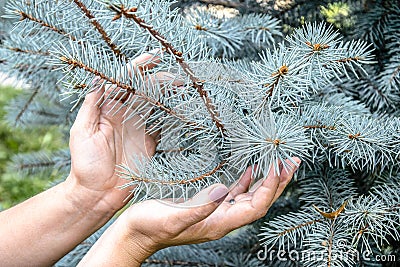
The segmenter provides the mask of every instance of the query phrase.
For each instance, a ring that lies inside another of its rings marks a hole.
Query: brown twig
[[[335,126],[319,125],[306,125],[304,126],[303,127],[303,128],[308,129],[321,129],[336,130],[336,127]]]
[[[17,168],[22,170],[23,169],[30,169],[44,167],[48,167],[53,166],[57,163],[54,161],[51,161],[47,162],[35,163],[27,164],[23,164],[17,165]]]
[[[91,73],[98,77],[99,77],[103,80],[108,81],[108,82],[133,94],[136,94],[136,89],[129,85],[122,83],[111,77],[109,77],[103,73],[86,65],[82,62],[69,58],[63,56],[58,59],[67,64],[72,66],[74,68],[78,67],[86,71],[87,72]]]
[[[73,0],[74,2],[82,11],[89,20],[90,22],[94,27],[101,35],[103,39],[110,48],[116,55],[121,57],[126,58],[125,56],[120,50],[117,46],[117,45],[113,43],[111,39],[108,35],[107,33],[101,25],[96,19],[95,21],[95,17],[85,5],[79,0]]]
[[[282,236],[288,233],[296,230],[300,228],[302,228],[306,226],[321,222],[324,220],[320,219],[314,219],[316,220],[309,221],[298,225],[285,230],[278,234],[278,236]]]
[[[317,212],[318,212],[325,218],[332,219],[336,219],[344,210],[346,206],[348,201],[346,200],[336,211],[328,213],[326,212],[324,212],[316,206],[314,204],[313,206]]]
[[[319,52],[329,48],[330,46],[326,44],[319,44],[321,43],[311,44],[310,42],[306,42],[306,45],[311,48],[315,52]]]
[[[30,105],[31,104],[38,93],[39,92],[39,88],[36,88],[33,93],[23,107],[17,115],[15,119],[15,123],[19,121]]]
[[[204,90],[204,81],[203,81],[196,77],[193,71],[183,57],[183,53],[177,50],[166,38],[153,28],[153,26],[147,23],[141,18],[140,18],[134,14],[137,10],[137,7],[130,8],[126,8],[123,6],[118,7],[113,5],[109,7],[117,13],[114,19],[118,19],[123,16],[129,19],[131,19],[137,24],[144,29],[157,40],[161,43],[167,53],[168,53],[174,57],[176,62],[180,65],[183,70],[188,76],[192,82],[192,86],[196,89],[203,101],[210,115],[212,120],[221,133],[225,132],[224,126],[220,119],[217,117],[217,113],[213,104],[206,90]]]
[[[350,139],[357,139],[361,137],[361,133],[356,133],[358,134],[349,134],[348,137]]]
[[[202,127],[196,123],[178,114],[173,110],[162,103],[158,101],[153,99],[142,93],[136,91],[136,89],[129,85],[123,83],[111,77],[109,77],[103,73],[86,65],[82,62],[62,56],[60,59],[63,62],[69,65],[73,68],[79,68],[84,70],[87,72],[91,73],[105,81],[109,82],[119,88],[121,88],[132,94],[139,96],[147,102],[152,104],[168,114],[179,119],[188,125],[192,126],[196,129],[201,129]]]
[[[282,78],[288,73],[289,69],[286,65],[282,65],[277,72],[272,73],[271,77],[276,77],[275,81],[271,84],[267,84],[264,86],[270,89],[266,92],[267,97],[271,97],[273,92],[275,88],[279,83]]]
[[[26,50],[14,47],[7,47],[7,49],[15,52],[27,54],[36,55],[49,56],[50,54],[49,52],[39,51],[30,50]]]
[[[273,139],[267,138],[266,141],[272,143],[277,147],[282,144],[286,144],[286,142],[279,139],[271,140]]]
[[[176,181],[162,181],[154,179],[148,178],[134,177],[136,176],[131,175],[131,179],[136,182],[141,182],[158,184],[165,185],[183,185],[191,183],[194,183],[203,180],[208,177],[214,174],[223,167],[223,165],[227,162],[223,161],[220,163],[214,168],[210,171],[203,174],[194,178],[187,180],[184,179]]]
[[[179,147],[179,148],[172,149],[162,150],[158,150],[155,152],[159,154],[162,153],[177,153],[185,151],[187,151],[187,148],[183,147]]]
[[[37,23],[43,26],[44,27],[56,32],[62,35],[69,37],[71,40],[76,41],[76,37],[72,36],[74,35],[69,34],[63,30],[58,28],[54,26],[49,24],[42,20],[34,17],[33,16],[22,11],[17,11],[21,16],[21,20],[27,19]]]
[[[344,63],[354,61],[359,61],[361,58],[357,56],[356,57],[352,57],[344,58],[336,60],[336,62]]]

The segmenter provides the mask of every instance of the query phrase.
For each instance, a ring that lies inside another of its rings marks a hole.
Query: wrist
[[[140,226],[137,230],[135,226],[136,225],[135,220],[128,216],[129,212],[126,212],[117,219],[115,227],[116,235],[119,235],[119,250],[127,256],[135,261],[138,267],[148,258],[153,254],[159,250],[162,249],[152,238],[145,235],[140,231]]]
[[[71,173],[66,180],[59,186],[62,186],[65,197],[75,211],[82,214],[86,217],[94,220],[98,220],[101,226],[109,220],[116,213],[118,209],[112,207],[106,203],[104,199],[105,195],[104,192],[92,190],[85,187],[79,184],[77,179]]]
[[[106,231],[84,257],[78,266],[96,266],[100,267],[105,266],[136,267],[140,267],[142,263],[156,251],[154,247],[148,239],[143,237],[140,233],[137,233],[131,229],[130,224],[126,217],[123,213]]]

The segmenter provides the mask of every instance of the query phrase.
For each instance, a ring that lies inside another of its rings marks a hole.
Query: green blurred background
[[[19,94],[24,93],[22,89],[17,89],[10,86],[5,86],[0,84],[0,210],[9,208],[30,197],[42,191],[48,187],[50,182],[56,178],[50,176],[43,177],[36,175],[29,178],[30,179],[23,178],[17,173],[8,168],[9,162],[13,155],[17,153],[21,153],[37,151],[44,149],[46,151],[53,151],[63,146],[65,146],[56,127],[44,127],[29,129],[17,129],[6,123],[4,117],[6,113],[5,106],[11,100]]]

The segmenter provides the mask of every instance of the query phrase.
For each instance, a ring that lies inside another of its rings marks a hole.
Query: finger
[[[101,130],[103,126],[110,127],[109,130],[117,131],[118,133],[122,134],[122,123],[124,119],[123,115],[126,109],[122,102],[116,101],[110,101],[112,102],[108,102],[102,106],[101,107],[101,113],[99,125],[99,126]]]
[[[274,202],[280,197],[284,190],[291,180],[294,174],[297,170],[301,162],[300,158],[295,157],[291,159],[297,164],[293,164],[292,160],[286,160],[286,163],[288,167],[283,167],[282,170],[280,177],[280,183],[274,198],[272,202]]]
[[[153,68],[158,65],[161,61],[162,50],[158,49],[154,49],[137,57],[130,62],[128,64],[128,73],[132,78],[132,74],[135,73],[135,74],[139,73],[143,75],[144,71],[149,70]]]
[[[156,74],[150,75],[148,79],[147,80],[147,86],[151,86],[153,87],[157,86],[164,87],[164,91],[165,91],[165,87],[175,87],[182,86],[184,85],[184,81],[174,74],[167,72],[157,72]],[[170,91],[170,88],[166,88],[169,89]]]
[[[77,115],[73,128],[77,129],[80,131],[84,131],[89,134],[94,134],[97,130],[100,117],[100,109],[98,103],[102,102],[103,90],[94,90],[87,94],[83,103]]]
[[[273,201],[280,183],[280,179],[276,172],[271,167],[268,177],[265,179],[260,180],[252,187],[253,191],[246,194],[240,194],[235,198],[236,202],[232,205],[226,201],[218,207],[217,211],[207,218],[205,222],[201,222],[202,225],[206,225],[206,227],[203,226],[205,233],[211,229],[215,232],[227,233],[233,230],[248,224],[264,216],[267,212]]]
[[[230,231],[248,224],[264,216],[267,212],[276,193],[279,183],[279,178],[271,168],[271,170],[268,177],[257,182],[261,184],[253,193],[242,194],[235,198],[236,204],[232,205],[227,202],[223,203],[217,211],[221,213],[219,220],[214,220],[213,223],[208,223],[217,229],[219,224],[225,225],[226,231]]]
[[[181,86],[185,83],[184,82],[171,73],[167,72],[159,72],[153,75],[152,75],[147,78],[147,83],[146,87],[150,88],[154,87],[157,88],[158,86],[164,96],[166,95],[166,90],[171,90],[171,86],[172,87],[176,87]],[[152,124],[147,130],[147,132],[152,139],[153,141],[154,139],[156,143],[159,143],[161,135],[161,130],[156,130],[152,128]],[[152,112],[146,113],[148,112],[145,113],[151,115]]]
[[[137,169],[137,160],[141,160],[143,158],[147,158],[153,155],[149,155],[145,148],[146,142],[146,138],[145,129],[144,125],[138,126],[135,122],[142,119],[136,114],[132,119],[123,123],[122,129],[123,149],[124,161],[129,167],[133,169]],[[134,155],[132,155],[132,151],[136,151]],[[127,151],[127,147],[129,150]]]
[[[228,201],[231,199],[235,198],[238,195],[248,191],[248,190],[253,178],[252,176],[253,172],[253,169],[250,165],[238,180],[230,187],[230,191],[226,199]]]
[[[126,68],[128,72],[129,77],[133,77],[133,74],[139,74],[143,76],[144,72],[153,68],[158,65],[161,61],[160,59],[163,51],[159,49],[155,49],[143,54],[142,54],[134,59],[127,63]],[[109,89],[106,93],[108,99],[111,94],[113,99],[118,100],[124,102],[131,97],[132,93],[125,90],[120,91],[120,88],[114,86],[109,88]]]
[[[209,216],[213,213],[226,197],[228,193],[228,188],[221,184],[215,184],[201,191],[190,200],[180,205],[179,204],[180,209],[175,215],[171,223],[175,223],[183,230],[203,220]]]
[[[254,191],[253,196],[251,202],[252,206],[262,214],[265,214],[271,205],[277,191],[280,183],[280,179],[277,173],[271,167],[269,174],[266,179],[260,180],[259,182],[263,184],[260,186]],[[259,218],[254,218],[257,219]]]
[[[149,137],[157,144],[159,144],[161,140],[161,130],[153,131],[150,129],[150,132]]]
[[[173,74],[166,72],[158,72],[158,73],[147,76],[143,82],[143,86],[147,89],[145,90],[153,91],[157,92],[158,87],[163,94],[165,90],[164,88],[167,84],[171,84],[175,86],[181,85],[184,82],[177,80]],[[129,109],[135,109],[142,106],[147,108],[140,108],[141,113],[150,114],[149,112],[152,107],[151,105],[145,105],[145,101],[142,97],[138,96],[134,96],[131,94],[127,94],[128,98],[122,99],[122,94],[118,94],[118,99],[123,100],[127,105],[131,105]]]

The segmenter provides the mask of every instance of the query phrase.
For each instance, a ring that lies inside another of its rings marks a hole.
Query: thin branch
[[[223,161],[220,163],[214,168],[210,171],[194,178],[187,180],[184,179],[176,181],[162,181],[154,179],[148,178],[134,177],[136,176],[131,175],[130,179],[136,182],[140,182],[157,184],[166,185],[183,185],[191,183],[194,183],[203,180],[208,177],[214,174],[223,167],[223,165],[227,162]]]
[[[344,210],[347,204],[348,200],[347,200],[335,211],[329,213],[325,212],[324,212],[315,205],[312,206],[316,209],[317,213],[318,212],[324,217],[332,220],[337,218]]]
[[[45,111],[39,111],[35,113],[41,116],[46,116],[54,118],[57,118],[60,117],[56,114]]]
[[[149,97],[143,93],[137,92],[135,88],[127,84],[122,83],[111,77],[109,77],[103,73],[86,65],[82,62],[62,56],[60,59],[63,62],[75,68],[77,67],[95,75],[96,76],[116,86],[125,90],[129,93],[136,95],[142,98],[147,102],[152,104],[168,114],[179,119],[188,125],[192,126],[196,129],[200,129],[202,128],[199,124],[192,121],[183,116],[178,114],[173,110],[162,103]]]
[[[157,150],[156,152],[157,154],[166,153],[177,153],[185,151],[191,150],[193,149],[188,149],[184,147],[178,147],[178,148],[163,150]]]
[[[16,123],[20,120],[22,116],[27,110],[30,105],[31,104],[38,93],[39,92],[39,88],[36,88],[33,93],[18,114],[15,119],[15,123]]]
[[[91,68],[91,67],[86,65],[82,62],[69,58],[63,56],[59,58],[59,59],[63,62],[74,67],[74,68],[77,67],[95,75],[95,76],[99,77],[104,80],[120,88],[124,89],[133,94],[136,94],[136,89],[135,89],[131,86],[120,82],[113,78],[106,75],[95,69]]]
[[[336,130],[336,127],[335,126],[319,125],[306,125],[304,126],[303,127],[303,128],[308,129],[321,129]]]
[[[110,48],[117,56],[121,57],[126,58],[126,57],[120,50],[117,46],[117,45],[113,43],[111,39],[108,35],[107,33],[101,25],[96,19],[95,21],[95,17],[85,5],[79,0],[73,0],[74,2],[82,11],[89,20],[90,22],[94,27],[101,35],[103,39]]]
[[[397,209],[400,210],[400,204],[396,204],[393,206],[389,207],[388,211],[396,211]]]
[[[21,170],[23,169],[27,169],[40,168],[53,166],[57,163],[54,161],[50,161],[48,162],[33,163],[29,164],[19,164],[18,163],[17,168]]]
[[[332,225],[330,227],[330,233],[328,245],[328,250],[327,267],[331,267],[332,265],[332,252],[333,246],[334,230],[332,228],[334,227],[335,221],[333,221]]]
[[[316,220],[309,221],[295,226],[285,230],[278,234],[278,236],[282,236],[287,234],[288,233],[296,230],[300,228],[306,227],[306,226],[321,222],[324,221],[321,219],[314,219]]]
[[[242,3],[234,2],[235,1],[219,0],[200,0],[199,2],[207,4],[217,5],[221,5],[225,7],[232,8],[239,8],[244,7],[246,6]]]
[[[287,66],[286,65],[282,65],[277,72],[272,73],[271,77],[276,77],[275,81],[271,84],[267,84],[264,86],[270,89],[266,92],[267,98],[272,96],[273,92],[275,88],[279,83],[282,78],[287,74],[289,70]]]
[[[20,53],[35,55],[49,56],[51,54],[48,52],[31,50],[26,50],[15,47],[5,47],[9,50]]]
[[[393,81],[399,73],[400,71],[400,66],[399,66],[394,70],[393,75],[392,73],[390,80],[389,78],[389,83],[392,83]]]
[[[129,19],[131,19],[137,24],[144,29],[157,40],[158,40],[168,53],[172,55],[183,70],[189,77],[192,82],[192,87],[194,87],[197,91],[201,97],[210,115],[212,120],[221,133],[224,133],[225,131],[224,125],[218,117],[213,104],[206,90],[204,90],[204,81],[203,81],[196,77],[193,71],[183,57],[183,53],[177,50],[171,43],[166,40],[166,38],[153,28],[153,26],[147,23],[141,18],[140,18],[134,14],[137,10],[137,7],[130,8],[126,8],[123,6],[118,7],[114,5],[111,5],[110,8],[117,13],[115,20],[123,16]]]
[[[78,40],[73,35],[69,34],[63,30],[58,28],[54,26],[49,24],[42,20],[34,17],[33,16],[22,11],[17,11],[21,16],[21,20],[27,19],[37,23],[43,26],[44,27],[56,32],[60,34],[61,35],[66,36],[72,40],[74,41]]]
[[[359,133],[355,133],[357,134],[350,133],[347,135],[349,139],[353,140],[357,140],[368,144],[371,145],[375,144],[374,143],[366,140],[365,139],[362,135],[361,137],[361,133],[357,132]],[[338,129],[334,126],[320,125],[306,125],[302,127],[306,129],[324,129],[333,130],[333,131]]]
[[[344,58],[336,60],[336,62],[345,63],[355,61],[355,62],[360,60],[361,58],[357,56],[356,57],[352,57]]]
[[[251,30],[258,30],[269,31],[270,33],[271,29],[270,28],[261,26],[256,26],[258,27],[248,27],[244,28],[244,31]]]

